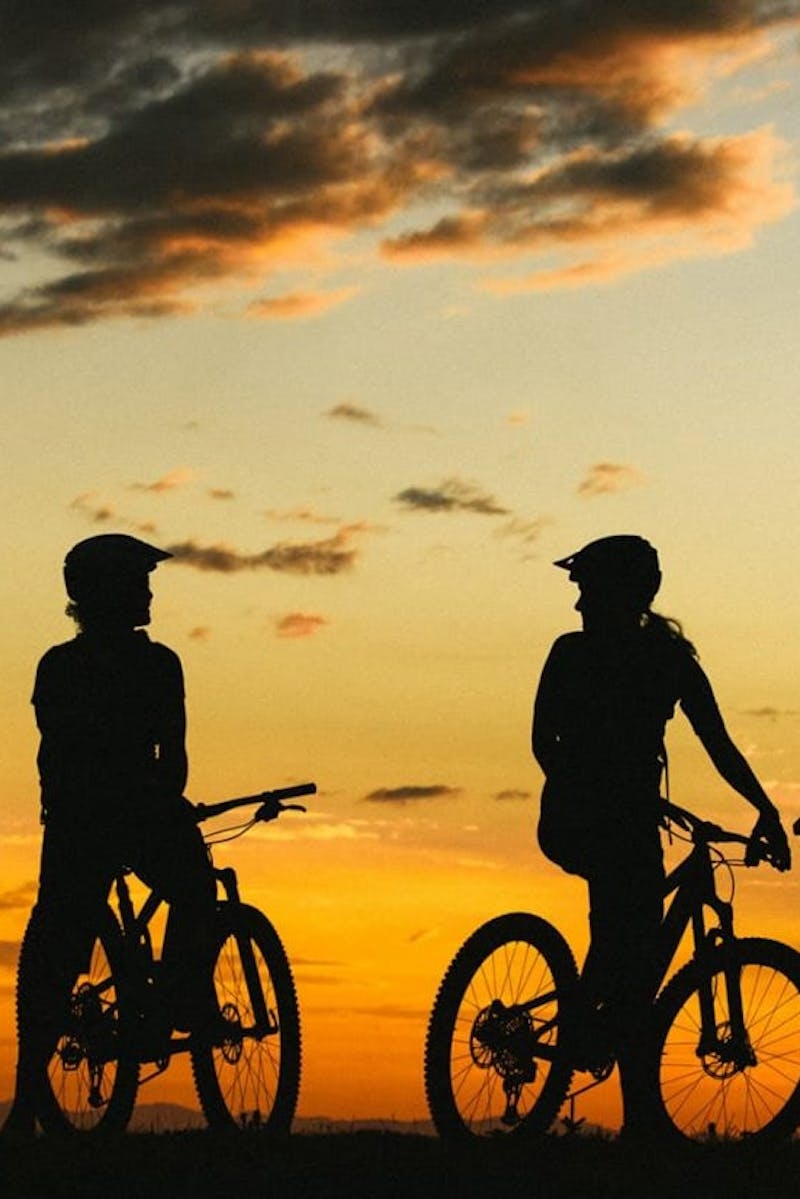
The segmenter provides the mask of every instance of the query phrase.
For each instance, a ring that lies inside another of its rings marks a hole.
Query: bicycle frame
[[[140,1016],[145,1016],[161,1003],[156,979],[158,963],[153,948],[149,925],[166,899],[155,889],[151,888],[137,912],[134,906],[125,871],[116,876],[114,883],[119,916],[135,998]],[[254,1019],[252,1026],[240,1027],[241,1036],[259,1039],[276,1033],[278,1029],[274,1016],[267,1007],[250,938],[239,934],[235,917],[229,925],[236,939]],[[300,805],[284,803],[286,799],[316,793],[314,783],[295,786],[224,801],[211,805],[196,805],[198,823],[235,808],[257,804],[261,805],[252,822],[272,820],[281,812],[289,809],[306,810]],[[193,1044],[191,1034],[173,1034],[157,1047],[152,1057],[146,1044],[136,1047],[142,1061],[154,1060],[155,1072],[140,1080],[140,1084],[165,1071],[173,1054],[191,1051]],[[223,893],[223,901],[232,912],[242,907],[236,872],[232,867],[213,868],[213,873]]]
[[[711,832],[696,839],[690,852],[668,875],[665,881],[664,897],[673,896],[661,923],[651,999],[656,998],[687,929],[691,930],[695,957],[702,965],[718,946],[730,945],[734,942],[733,905],[717,894],[709,843],[715,836]],[[738,969],[734,954],[723,959],[733,1044],[748,1053]],[[703,973],[706,980],[700,989],[701,1035],[698,1052],[706,1052],[719,1047],[710,977]],[[531,1015],[557,998],[554,990],[505,1010],[505,1014],[521,1012]],[[545,1060],[552,1060],[560,1050],[538,1039],[535,1054]],[[537,1025],[537,1039],[547,1034],[559,1021],[555,1019]],[[705,918],[706,907],[716,915],[718,923],[707,929]],[[725,834],[725,839],[746,842],[746,838],[733,834]]]

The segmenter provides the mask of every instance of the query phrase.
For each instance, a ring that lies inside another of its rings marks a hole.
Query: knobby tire
[[[74,1133],[96,1135],[123,1131],[127,1126],[136,1100],[139,1072],[138,1056],[131,1049],[133,1011],[126,980],[124,942],[119,925],[111,910],[105,908],[88,960],[88,970],[77,975],[72,990],[71,1011],[50,1060],[38,1114],[43,1130],[49,1133]],[[90,1066],[100,1062],[100,1085],[92,1097]]]
[[[433,1122],[441,1138],[464,1141],[503,1134],[517,1136],[545,1132],[555,1119],[568,1092],[573,1070],[563,1049],[565,1010],[569,1012],[579,977],[573,956],[561,933],[541,918],[525,913],[512,913],[492,919],[474,932],[459,949],[446,972],[433,1005],[426,1038],[424,1070],[426,1095]],[[528,1072],[520,1087],[510,1120],[504,1081],[516,1072],[519,1079]],[[504,1015],[511,1006],[525,1002],[528,1015],[509,1019]],[[501,1023],[486,1029],[499,1010]],[[547,995],[551,997],[541,1005],[530,1002]],[[493,1002],[500,1001],[501,1007],[492,1009]]]
[[[301,1034],[296,990],[288,960],[277,932],[264,915],[250,905],[220,904],[220,926],[214,971],[214,979],[219,1007],[231,1025],[230,1035],[221,1044],[193,1049],[191,1059],[197,1094],[210,1128],[253,1129],[279,1135],[288,1133],[297,1105],[301,1067]],[[270,1032],[257,1028],[239,942],[244,938],[252,947],[265,1004],[270,1016]]]
[[[654,1074],[657,1079],[657,1108],[664,1130],[692,1139],[775,1139],[791,1135],[800,1121],[800,954],[785,944],[764,938],[743,938],[733,944],[740,972],[744,1020],[754,1063],[737,1067],[726,1044],[730,1025],[723,966],[724,946],[716,949],[707,967],[693,959],[668,982],[654,1008]],[[699,988],[710,982],[713,994],[718,1045],[700,1047]]]

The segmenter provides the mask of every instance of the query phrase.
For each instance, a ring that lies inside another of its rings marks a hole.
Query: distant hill
[[[363,1119],[335,1120],[325,1116],[299,1117],[293,1122],[293,1132],[297,1134],[347,1134],[357,1132],[371,1132],[430,1136],[436,1134],[432,1123],[426,1120],[404,1122],[392,1119]],[[137,1133],[157,1133],[195,1131],[206,1128],[205,1118],[200,1111],[183,1105],[159,1102],[151,1104],[139,1104],[135,1107],[128,1130]],[[11,1105],[11,1100],[0,1101],[0,1125],[4,1121]]]

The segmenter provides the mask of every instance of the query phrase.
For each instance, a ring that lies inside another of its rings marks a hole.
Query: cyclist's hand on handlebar
[[[777,814],[765,813],[760,816],[751,834],[745,854],[745,864],[751,866],[765,860],[779,871],[787,871],[791,865],[791,853],[785,831]]]

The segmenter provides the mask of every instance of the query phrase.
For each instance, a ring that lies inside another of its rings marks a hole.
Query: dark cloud
[[[230,488],[213,487],[208,492],[209,497],[215,500],[228,501],[235,499],[235,492]]]
[[[352,531],[346,527],[330,538],[312,542],[280,542],[254,554],[247,554],[223,544],[204,545],[191,540],[173,544],[166,548],[178,565],[190,566],[198,570],[228,574],[248,570],[266,569],[283,573],[303,575],[335,575],[352,569],[357,556],[357,550],[352,544]]]
[[[414,486],[406,488],[393,497],[395,502],[406,509],[435,513],[448,512],[467,512],[490,516],[509,515],[509,509],[503,506],[492,496],[483,492],[474,484],[453,478],[434,488],[425,488]]]
[[[526,801],[532,798],[531,792],[519,789],[504,789],[497,793],[494,798],[499,801]]]
[[[572,273],[540,274],[532,286],[582,285],[622,270],[658,266],[672,256],[740,249],[760,224],[790,212],[792,189],[777,179],[777,140],[765,130],[710,139],[699,133],[669,134],[667,122],[699,99],[722,58],[731,73],[765,47],[770,34],[800,23],[800,0],[651,0],[634,6],[627,0],[417,0],[392,6],[380,0],[133,0],[129,3],[0,0],[0,257],[33,255],[50,267],[0,304],[0,335],[121,317],[151,318],[192,313],[201,303],[200,285],[236,278],[259,281],[284,262],[319,264],[319,241],[381,226],[400,213],[406,233],[385,237],[385,252],[399,262],[437,255],[572,254],[577,245],[629,247],[631,236],[662,239],[661,254],[626,255],[625,263],[568,263]],[[346,280],[334,289],[310,288],[302,285],[251,306],[250,315],[291,318],[319,314],[353,293]],[[669,241],[685,230],[695,234],[690,248]],[[440,215],[432,222],[421,215],[433,200]]]
[[[19,942],[13,941],[0,940],[0,969],[9,970],[14,970],[17,964],[19,951]]]
[[[35,881],[30,881],[14,889],[0,893],[0,911],[23,910],[31,907],[36,897],[37,885]]]
[[[460,789],[444,785],[403,785],[392,788],[377,788],[364,797],[365,802],[402,805],[411,802],[417,802],[454,797],[460,793]]]
[[[767,719],[773,721],[783,717],[796,717],[800,712],[795,709],[783,709],[771,706],[764,706],[757,708],[743,711],[743,715],[762,719]]]
[[[331,419],[347,421],[358,424],[380,427],[381,422],[375,413],[368,409],[352,402],[345,401],[336,404],[324,414]]]

